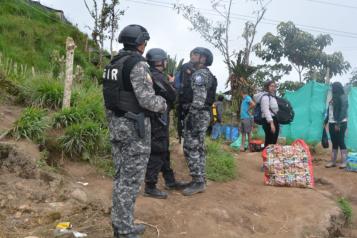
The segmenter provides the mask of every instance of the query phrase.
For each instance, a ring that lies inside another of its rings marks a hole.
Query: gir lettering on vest
[[[117,81],[118,77],[117,79],[118,69],[114,68],[112,69],[104,69],[103,77],[106,81],[107,80]]]

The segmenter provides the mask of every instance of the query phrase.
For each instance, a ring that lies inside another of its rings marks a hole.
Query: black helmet
[[[149,40],[150,38],[149,34],[145,28],[139,25],[128,25],[120,32],[119,37],[118,39],[119,43],[123,43],[125,45],[137,46]]]
[[[153,48],[149,50],[146,55],[146,58],[148,62],[154,62],[166,60],[168,58],[167,53],[163,50],[159,48]]]
[[[213,62],[213,56],[212,52],[208,49],[203,47],[197,47],[193,49],[190,53],[191,54],[195,54],[193,53],[199,54],[206,57],[206,61],[205,65],[207,66],[211,66]]]

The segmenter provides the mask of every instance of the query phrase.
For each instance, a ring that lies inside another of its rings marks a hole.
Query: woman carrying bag
[[[275,97],[276,93],[276,83],[273,81],[267,81],[264,85],[264,91],[254,95],[254,99],[257,105],[261,107],[262,118],[265,118],[262,122],[262,126],[265,133],[265,147],[271,144],[276,144],[278,139],[280,127],[277,119],[276,115],[279,109],[277,101]]]
[[[332,143],[331,161],[324,166],[327,168],[336,167],[337,156],[338,154],[338,149],[340,149],[341,157],[341,163],[338,167],[342,169],[346,168],[347,149],[345,143],[345,134],[347,127],[347,119],[348,103],[347,96],[344,91],[343,85],[339,82],[332,83],[332,99],[329,103],[327,114],[325,120],[325,126],[328,124],[329,131]]]

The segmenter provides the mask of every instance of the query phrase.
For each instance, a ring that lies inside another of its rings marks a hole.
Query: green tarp
[[[288,142],[298,139],[302,139],[309,143],[318,143],[321,141],[323,124],[327,107],[327,96],[329,89],[329,85],[318,83],[314,81],[311,81],[295,92],[286,92],[284,97],[289,100],[293,107],[295,112],[295,117],[293,122],[289,125],[282,125],[280,136],[286,138]],[[350,88],[348,91],[349,108],[348,113],[348,126],[346,135],[347,137],[347,147],[353,151],[357,151],[357,88]],[[264,137],[264,133],[260,126],[258,134]]]
[[[349,102],[348,119],[347,138],[347,147],[352,150],[357,151],[357,88],[351,88],[349,94]]]
[[[281,136],[285,137],[289,140],[302,139],[309,143],[316,143],[320,141],[322,136],[323,123],[326,109],[326,100],[329,86],[313,81],[311,81],[298,90],[294,92],[286,92],[285,97],[291,103],[295,113],[295,117],[293,122],[289,125],[283,125],[282,127]]]

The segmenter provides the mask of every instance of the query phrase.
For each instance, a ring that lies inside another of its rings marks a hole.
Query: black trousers
[[[340,128],[339,131],[335,131],[335,127],[336,123],[329,123],[329,131],[332,143],[332,147],[334,150],[338,150],[339,147],[341,151],[342,150],[346,150],[345,139],[345,134],[347,127],[347,122],[344,122],[340,124]]]
[[[278,139],[280,127],[279,128],[279,124],[276,118],[274,116],[273,118],[274,124],[276,129],[275,133],[273,133],[271,132],[271,128],[270,123],[267,122],[265,118],[262,125],[262,126],[265,133],[265,147],[271,144],[276,144]]]
[[[156,186],[158,179],[159,173],[162,172],[164,179],[166,184],[174,183],[175,181],[174,173],[171,167],[170,160],[170,153],[168,150],[167,152],[157,153],[151,153],[148,163],[147,168],[145,180],[146,186],[153,188]]]

